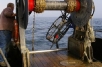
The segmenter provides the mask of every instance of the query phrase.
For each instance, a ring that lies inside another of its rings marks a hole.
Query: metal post
[[[46,50],[34,51],[30,51],[29,54],[39,53],[50,52],[58,51],[65,50],[69,50],[66,48],[61,48],[57,49],[51,50]]]

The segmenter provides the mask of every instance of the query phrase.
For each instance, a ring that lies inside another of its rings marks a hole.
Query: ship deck
[[[30,67],[102,67],[102,63],[97,61],[98,62],[94,62],[90,64],[82,61],[78,59],[76,59],[76,57],[69,55],[68,56],[68,51],[64,50],[66,51],[49,52],[43,53],[37,53],[32,55],[31,53],[30,58]]]
[[[102,63],[98,61],[96,61],[90,64],[82,61],[81,59],[76,58],[76,57],[69,54],[68,49],[64,49],[66,50],[61,51],[63,50],[57,51],[59,50],[55,51],[57,50],[51,50],[54,52],[42,52],[42,51],[37,53],[36,49],[34,52],[36,52],[36,53],[31,53],[30,54],[30,67],[102,67]],[[7,57],[9,63],[11,67],[22,67],[22,57],[21,53],[19,49],[11,46],[10,48],[13,48],[9,50]],[[101,43],[102,45],[102,40],[100,39],[96,39],[96,41],[97,42],[93,43],[92,42],[93,50],[94,57],[101,61],[102,61],[102,53],[101,49],[102,51],[102,47]]]

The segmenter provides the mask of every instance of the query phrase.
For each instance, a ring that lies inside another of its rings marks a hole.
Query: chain
[[[34,31],[35,19],[35,13],[34,11],[33,19],[33,23],[32,34],[32,51],[34,51]]]

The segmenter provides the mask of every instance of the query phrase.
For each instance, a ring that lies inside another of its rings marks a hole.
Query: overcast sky
[[[95,9],[94,18],[102,18],[102,0],[93,0],[95,4]],[[36,15],[36,16],[45,17],[49,16],[54,17],[56,17],[60,15],[62,13],[59,11],[44,11],[43,13],[37,14]],[[6,7],[7,3],[11,2],[15,3],[15,0],[1,0],[0,5],[0,14],[3,8],[4,9]],[[15,11],[14,10],[14,12],[15,12]]]

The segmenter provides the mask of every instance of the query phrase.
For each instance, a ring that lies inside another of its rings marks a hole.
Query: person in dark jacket
[[[13,20],[14,22],[15,18],[16,13],[15,15],[13,11],[14,9],[14,4],[12,3],[8,3],[6,8],[2,10],[4,11],[1,12],[0,19],[0,47],[2,50],[5,56],[6,56],[6,52],[5,49],[7,45],[11,40],[12,36],[12,33],[14,25]],[[0,65],[2,66],[6,66],[6,65],[0,53]]]

